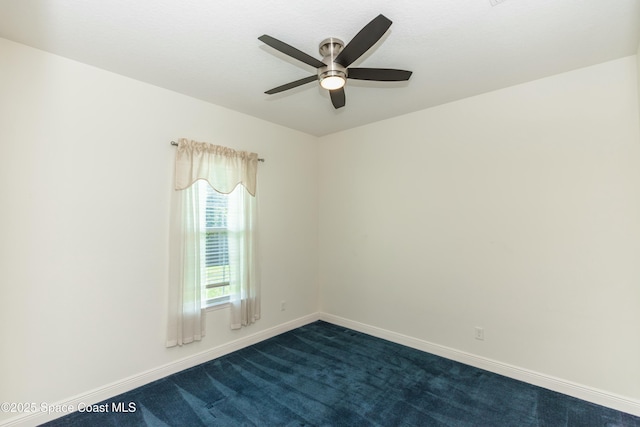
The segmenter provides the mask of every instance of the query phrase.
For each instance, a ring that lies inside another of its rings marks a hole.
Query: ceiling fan
[[[393,22],[381,14],[363,27],[360,31],[346,46],[343,41],[336,38],[327,38],[320,43],[319,50],[322,60],[317,59],[283,42],[268,35],[263,35],[257,38],[274,49],[318,69],[316,74],[276,87],[265,92],[270,95],[294,88],[317,80],[323,88],[329,91],[333,106],[337,109],[343,107],[346,102],[344,87],[347,78],[351,79],[375,81],[407,81],[413,72],[404,70],[381,68],[349,68],[349,66],[373,46],[385,33]]]

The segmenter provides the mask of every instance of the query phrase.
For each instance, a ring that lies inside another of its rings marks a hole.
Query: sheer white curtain
[[[249,153],[206,143],[180,139],[177,148],[175,166],[175,190],[172,195],[170,243],[169,310],[167,340],[167,347],[184,344],[202,339],[205,334],[200,276],[201,266],[201,226],[204,222],[199,216],[199,193],[194,183],[198,180],[205,180],[218,192],[229,195],[228,227],[231,300],[231,329],[237,329],[250,324],[260,318],[260,291],[257,261],[257,212],[256,193],[258,157],[256,153]]]
[[[231,310],[231,329],[238,329],[253,323],[260,318],[260,300],[258,276],[257,243],[256,198],[243,188],[239,187],[230,194],[229,206],[228,225],[230,280],[231,294],[230,298]],[[236,212],[232,212],[231,206],[237,207]]]

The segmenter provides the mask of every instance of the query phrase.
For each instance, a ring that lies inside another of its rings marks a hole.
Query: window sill
[[[219,310],[224,309],[230,306],[230,302],[226,301],[204,307],[203,308],[206,312],[215,311]]]

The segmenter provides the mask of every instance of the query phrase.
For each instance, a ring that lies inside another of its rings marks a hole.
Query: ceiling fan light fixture
[[[337,74],[332,75],[328,75],[321,78],[320,84],[324,89],[331,90],[336,90],[341,88],[345,86],[346,82],[345,77]]]

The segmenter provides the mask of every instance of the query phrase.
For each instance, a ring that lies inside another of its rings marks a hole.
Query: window
[[[216,192],[206,181],[200,180],[196,183],[199,192],[201,231],[200,241],[201,267],[200,280],[202,291],[202,307],[209,307],[229,302],[230,294],[230,281],[229,248],[227,229],[228,225],[227,216],[229,209],[229,196]]]
[[[231,329],[239,329],[260,319],[260,283],[257,265],[257,204],[256,199],[258,154],[181,138],[176,153],[174,190],[171,195],[169,282],[167,336],[166,346],[170,347],[201,340],[205,334],[206,308],[223,306],[229,308]]]

